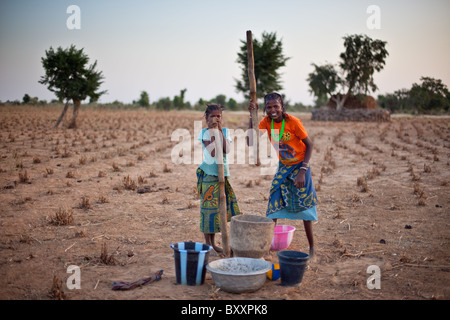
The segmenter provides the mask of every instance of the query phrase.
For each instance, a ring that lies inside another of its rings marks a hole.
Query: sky
[[[312,64],[338,63],[340,53],[344,50],[342,37],[354,34],[365,34],[374,39],[386,41],[389,54],[384,69],[373,77],[379,89],[373,95],[390,93],[403,88],[409,89],[413,83],[419,83],[422,76],[440,79],[448,86],[450,85],[450,0],[370,0],[313,1],[309,0],[229,0],[225,1],[211,0],[84,0],[0,0],[0,100],[22,100],[25,93],[50,101],[56,96],[38,81],[44,74],[41,59],[49,48],[68,47],[73,44],[89,56],[90,64],[96,61],[105,78],[100,90],[109,91],[98,100],[105,103],[117,100],[126,103],[139,99],[141,91],[147,91],[152,102],[164,97],[173,97],[186,88],[185,100],[195,104],[200,98],[209,100],[221,93],[242,103],[244,96],[235,89],[236,80],[241,78],[240,65],[236,62],[241,42],[246,39],[246,31],[251,30],[254,38],[260,39],[263,32],[275,32],[282,41],[285,56],[290,57],[285,67],[279,69],[284,94],[291,103],[312,104],[314,100],[306,79],[313,70]],[[79,7],[79,29],[70,28],[75,13],[67,10],[72,4]],[[380,11],[371,11],[369,6],[375,6]]]

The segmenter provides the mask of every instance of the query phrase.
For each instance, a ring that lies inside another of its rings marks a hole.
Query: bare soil
[[[55,299],[90,300],[104,299],[145,300],[279,300],[397,300],[450,299],[449,207],[450,203],[450,119],[439,117],[395,117],[388,123],[338,122],[311,122],[309,114],[299,114],[314,144],[312,163],[313,179],[319,199],[319,220],[313,225],[318,256],[308,264],[302,283],[296,288],[280,286],[280,281],[267,281],[261,289],[253,293],[231,294],[216,288],[209,272],[203,285],[193,287],[176,284],[172,243],[189,240],[203,242],[203,236],[199,229],[199,198],[196,191],[196,163],[173,165],[171,154],[180,141],[170,141],[174,129],[186,128],[194,141],[194,121],[202,121],[201,112],[164,112],[136,110],[81,109],[77,129],[52,128],[62,109],[53,107],[20,107],[0,107],[0,299],[27,300]],[[230,164],[231,180],[242,213],[264,216],[272,177],[261,174],[261,168],[248,164]],[[111,290],[113,281],[134,281],[150,276],[158,270],[163,270],[162,280],[127,291]],[[302,221],[279,220],[279,224],[290,224],[297,228],[290,249],[309,252]],[[246,113],[224,112],[225,127],[246,129],[248,119]],[[68,289],[66,281],[71,274],[66,271],[70,265],[80,266],[82,289]],[[381,272],[381,289],[368,289],[368,266],[377,265]],[[279,262],[275,251],[266,258],[273,263]],[[222,258],[211,255],[210,261]]]

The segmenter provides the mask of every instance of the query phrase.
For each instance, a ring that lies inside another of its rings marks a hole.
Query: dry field
[[[178,128],[188,128],[194,141],[194,121],[202,120],[202,113],[83,109],[78,117],[79,129],[52,128],[62,109],[51,107],[21,107],[0,107],[0,177],[1,197],[0,222],[0,299],[32,300],[65,298],[75,300],[94,299],[235,300],[285,299],[289,300],[336,299],[348,300],[361,299],[417,300],[450,298],[450,210],[450,118],[398,117],[387,123],[336,123],[312,122],[309,115],[299,115],[315,145],[312,160],[313,179],[319,198],[319,221],[314,225],[317,259],[309,263],[302,284],[296,288],[287,288],[269,280],[257,293],[230,294],[216,288],[208,272],[204,285],[195,287],[176,285],[172,243],[191,240],[203,242],[203,236],[199,231],[199,200],[196,190],[196,163],[172,165],[171,150],[179,143],[171,140],[171,133]],[[264,215],[271,177],[260,175],[260,168],[250,164],[231,164],[231,183],[237,195],[241,211],[245,214]],[[128,291],[111,290],[113,281],[133,281],[150,276],[158,270],[164,270],[162,280]],[[293,224],[297,229],[290,249],[304,251],[308,249],[302,222],[280,221],[281,224]],[[247,128],[247,114],[225,112],[225,125],[230,128]],[[81,289],[69,289],[66,284],[69,265],[79,266],[81,271]],[[377,265],[381,271],[381,289],[367,288],[367,267]],[[277,263],[276,253],[271,251],[271,261]],[[210,260],[221,258],[213,255]]]

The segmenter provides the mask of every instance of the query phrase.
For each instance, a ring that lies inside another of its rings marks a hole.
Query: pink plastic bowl
[[[282,250],[288,248],[291,243],[293,239],[294,231],[296,230],[295,227],[287,225],[277,225],[274,229],[274,235],[272,241],[271,248],[269,249],[274,250]]]

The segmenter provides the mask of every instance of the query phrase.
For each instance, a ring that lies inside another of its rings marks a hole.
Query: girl
[[[279,166],[272,182],[266,216],[277,222],[277,219],[303,219],[306,234],[310,248],[310,256],[313,257],[315,253],[312,225],[312,221],[317,221],[316,205],[318,201],[311,177],[310,161],[313,145],[300,119],[286,113],[282,98],[278,93],[271,93],[264,97],[265,110],[266,115],[259,124],[259,130],[267,130],[270,140],[278,154],[279,160]],[[250,103],[248,110],[258,108],[257,104]],[[252,146],[252,135],[248,135],[247,143]],[[249,129],[252,129],[252,123],[250,119]]]
[[[200,216],[200,229],[204,234],[206,244],[211,245],[217,253],[223,252],[222,248],[217,247],[214,242],[215,234],[220,232],[219,191],[218,167],[215,157],[215,149],[216,145],[213,130],[218,130],[220,136],[222,140],[223,150],[223,158],[225,182],[225,188],[227,208],[227,218],[229,222],[232,216],[239,215],[240,213],[236,197],[228,179],[230,175],[228,163],[226,155],[229,151],[231,139],[227,128],[222,128],[222,106],[217,104],[208,104],[205,113],[205,119],[208,128],[202,129],[198,139],[202,142],[204,159],[197,170],[197,188],[201,197]]]

